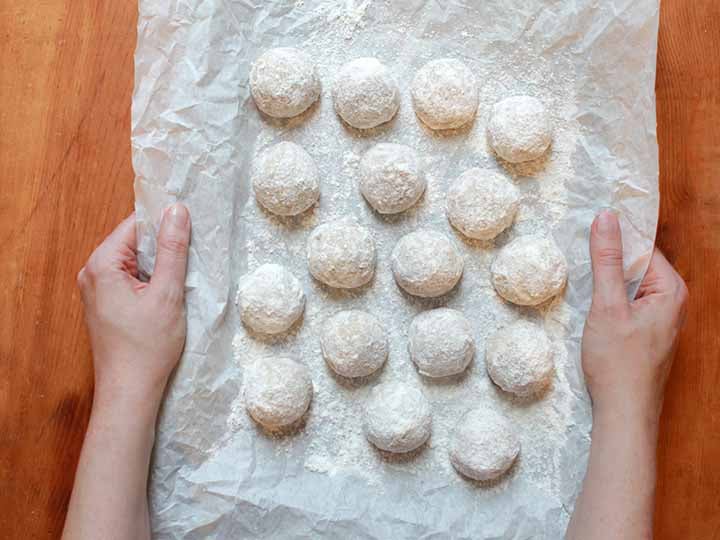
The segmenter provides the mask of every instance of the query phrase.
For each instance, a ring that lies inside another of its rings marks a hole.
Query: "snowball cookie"
[[[388,68],[375,58],[358,58],[344,65],[340,70],[333,88],[333,96],[335,108],[339,116],[352,127],[366,129],[380,125],[391,120],[398,110],[400,102],[400,95],[397,85]]]
[[[458,60],[446,58],[429,62],[418,71],[413,80],[411,90],[415,111],[418,117],[429,127],[435,130],[457,128],[473,120],[478,106],[479,94],[476,78],[466,65]]]
[[[493,262],[491,269],[493,283],[498,294],[507,300],[518,305],[535,306],[553,297],[562,291],[566,283],[568,272],[567,264],[563,254],[551,238],[534,235],[528,235],[517,238],[503,248]]]
[[[531,395],[543,389],[549,382],[554,369],[554,358],[552,345],[545,332],[537,325],[524,321],[518,321],[509,326],[494,333],[487,341],[485,361],[487,371],[491,379],[503,390],[520,396],[526,396]]]
[[[443,234],[429,230],[419,230],[403,236],[393,250],[391,258],[394,277],[399,286],[410,294],[421,297],[435,297],[440,296],[452,290],[462,276],[464,264],[463,258],[456,246]]]
[[[488,127],[488,135],[490,144],[496,153],[505,160],[512,163],[524,162],[536,159],[543,155],[551,143],[552,137],[552,126],[550,118],[543,104],[534,97],[526,96],[516,96],[505,99],[494,105]]]
[[[355,288],[367,284],[373,277],[376,261],[375,243],[368,229],[344,220],[339,220],[323,224],[314,229],[309,238],[307,255],[310,273],[318,280],[331,287],[342,288]]]
[[[310,107],[320,96],[321,86],[314,64],[308,55],[294,48],[275,48],[265,52],[254,62],[250,74],[250,85],[251,93],[258,108],[267,115],[278,118],[289,118],[300,114]]]
[[[315,204],[319,198],[320,191],[318,170],[311,156],[300,146],[291,142],[281,142],[264,151],[253,164],[252,181],[257,200],[265,208],[275,214],[282,216],[293,216],[303,212]]]
[[[445,377],[461,373],[465,370],[473,358],[475,346],[470,323],[460,311],[447,308],[440,308],[421,313],[414,318],[411,324],[409,334],[409,352],[420,373],[428,377]]]
[[[389,382],[374,387],[369,397],[365,412],[365,430],[368,440],[378,448],[389,452],[398,453],[409,452],[418,448],[427,440],[431,432],[431,407],[421,390],[401,382]]]
[[[468,238],[484,240],[491,240],[512,224],[519,206],[520,192],[511,182],[501,175],[493,171],[485,171],[478,168],[473,168],[464,172],[448,189],[446,206],[448,218],[451,224]]]
[[[256,332],[266,334],[276,334],[288,330],[303,312],[305,304],[305,295],[299,281],[286,269],[282,266],[277,264],[264,264],[243,279],[238,291],[238,304],[242,322]]]
[[[300,420],[307,410],[312,399],[313,387],[309,371],[307,367],[288,357],[258,359],[249,365],[244,374],[244,392],[246,408],[251,417],[264,427],[270,430],[275,430],[288,427]]]
[[[382,214],[393,214],[405,211],[417,202],[422,195],[426,187],[426,181],[420,169],[417,153],[411,148],[405,145],[389,143],[380,143],[370,149],[361,159],[359,168],[361,192],[370,205],[378,212]]]
[[[375,317],[365,312],[357,310],[346,310],[338,313],[327,321],[322,331],[321,338],[321,345],[323,356],[330,367],[339,375],[351,378],[370,375],[383,365],[388,355],[388,342],[384,329]]]
[[[452,437],[450,449],[450,460],[452,464],[460,473],[474,480],[485,481],[496,479],[509,469],[512,465],[520,451],[520,443],[517,435],[512,425],[500,414],[491,410],[477,408],[469,411],[463,416],[457,425]]]

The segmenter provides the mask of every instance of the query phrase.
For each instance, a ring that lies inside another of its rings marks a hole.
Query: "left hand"
[[[96,399],[108,398],[114,400],[119,397],[158,403],[171,373],[179,360],[184,346],[186,330],[184,289],[191,224],[187,208],[181,204],[176,204],[164,213],[159,234],[155,269],[150,283],[141,282],[138,277],[135,218],[134,214],[121,223],[94,252],[78,275],[78,284],[81,292],[94,360]]]

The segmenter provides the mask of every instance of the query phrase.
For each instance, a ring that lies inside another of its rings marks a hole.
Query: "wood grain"
[[[92,393],[92,366],[75,279],[91,250],[132,208],[132,172],[129,135],[136,15],[133,3],[90,0],[41,0],[30,2],[0,2],[0,241],[0,473],[0,539],[55,539],[60,535],[79,451],[88,417]]]
[[[132,173],[129,137],[136,15],[135,3],[98,0],[36,0],[0,4],[0,303],[0,539],[53,539],[59,537],[91,402],[92,388],[91,358],[74,277],[95,245],[132,209]],[[657,85],[662,197],[659,243],[690,285],[691,305],[667,395],[660,446],[656,539],[720,540],[720,273],[720,22],[720,3],[715,0],[663,0]]]
[[[690,292],[688,320],[682,335],[668,388],[661,429],[655,526],[657,539],[720,540],[720,271],[720,67],[720,2],[714,0],[688,1],[662,1],[656,92],[661,174],[661,206],[658,243],[687,282]]]

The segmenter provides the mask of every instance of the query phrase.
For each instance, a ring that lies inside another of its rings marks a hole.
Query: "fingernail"
[[[605,234],[613,232],[617,226],[617,218],[611,211],[607,210],[603,210],[597,217],[597,226],[598,230],[601,234]]]
[[[176,203],[171,207],[167,213],[168,218],[173,226],[180,228],[186,227],[189,219],[189,214],[188,210],[184,205],[180,203]]]

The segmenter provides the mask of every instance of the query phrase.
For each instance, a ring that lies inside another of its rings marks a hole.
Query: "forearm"
[[[652,407],[637,407],[631,405],[627,407],[594,411],[591,449],[587,472],[581,494],[577,501],[566,538],[570,540],[630,540],[651,539],[655,484],[656,448],[658,428],[658,416]]]
[[[150,538],[150,532],[147,497],[147,483],[150,457],[154,441],[154,433],[159,401],[158,396],[130,395],[126,392],[96,391],[92,413],[80,459],[63,535],[64,540],[87,540],[100,538],[118,540],[141,540]]]

